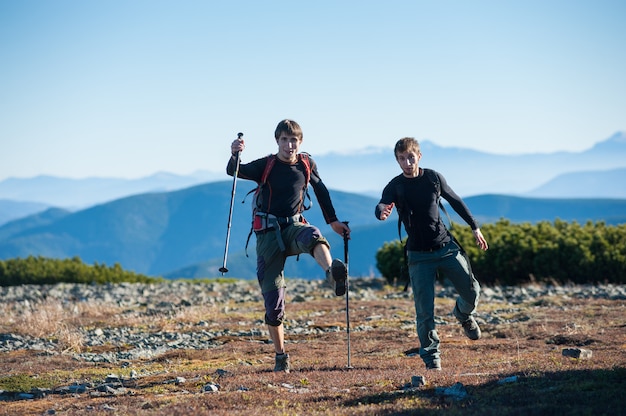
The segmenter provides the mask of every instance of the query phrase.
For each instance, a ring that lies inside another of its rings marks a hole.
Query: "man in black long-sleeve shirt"
[[[434,315],[434,287],[437,271],[441,270],[452,283],[459,294],[453,313],[462,325],[467,337],[473,340],[479,339],[481,335],[480,329],[473,316],[477,307],[480,289],[479,283],[472,274],[470,265],[462,250],[446,228],[439,215],[439,204],[440,196],[446,199],[454,209],[472,229],[478,246],[487,251],[488,245],[479,228],[478,224],[461,198],[451,189],[442,175],[430,169],[423,169],[418,166],[421,155],[419,144],[414,138],[403,138],[396,143],[394,151],[396,159],[402,170],[402,174],[392,179],[384,189],[380,200],[375,210],[376,217],[381,220],[387,219],[395,206],[408,236],[407,241],[408,265],[416,312],[417,333],[420,341],[420,355],[428,369],[441,370],[439,337],[435,328]]]
[[[275,129],[275,137],[278,148],[278,153],[239,166],[238,177],[255,181],[260,185],[255,201],[253,228],[256,236],[257,276],[265,302],[265,319],[276,353],[275,371],[290,372],[289,356],[285,353],[283,320],[285,311],[285,291],[284,266],[287,257],[304,253],[310,253],[326,273],[326,277],[338,297],[346,294],[347,268],[341,260],[331,258],[330,245],[318,228],[308,223],[302,215],[307,187],[311,184],[326,221],[336,233],[349,238],[350,230],[346,223],[338,221],[328,190],[319,176],[315,162],[307,155],[298,152],[303,138],[301,127],[294,120],[282,120]],[[227,166],[227,173],[231,176],[235,174],[238,153],[244,150],[246,144],[241,137],[231,143],[231,157]],[[268,174],[268,162],[271,167]]]

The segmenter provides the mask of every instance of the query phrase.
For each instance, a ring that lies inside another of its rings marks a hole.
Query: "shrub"
[[[513,224],[507,220],[502,219],[496,223],[482,225],[481,229],[489,244],[489,251],[483,252],[476,245],[470,227],[454,224],[452,232],[467,252],[474,272],[479,281],[488,284],[517,285],[533,281],[578,284],[607,282],[621,284],[626,283],[626,224],[608,226],[603,222],[588,222],[583,225],[576,222],[568,222],[557,220],[552,223],[545,221],[534,224],[527,223]],[[390,282],[398,281],[399,265],[403,263],[402,244],[397,240],[383,246],[376,254],[377,266],[382,275]]]
[[[111,267],[96,263],[92,266],[83,263],[78,256],[71,259],[54,259],[37,256],[30,256],[26,258],[17,258],[0,261],[0,286],[10,286],[26,284],[51,284],[64,282],[69,283],[94,283],[98,284],[128,282],[139,282],[148,283],[163,280],[159,278],[153,278],[125,270],[117,263]]]
[[[406,241],[406,237],[401,243],[400,240],[395,240],[391,242],[387,242],[376,252],[376,266],[381,273],[386,279],[390,283],[395,285],[400,284],[405,284],[408,280],[408,276],[405,272],[403,277],[403,269],[406,269],[405,261],[403,252]]]

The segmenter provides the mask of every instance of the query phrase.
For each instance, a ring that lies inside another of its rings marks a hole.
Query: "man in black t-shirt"
[[[433,170],[423,169],[418,166],[421,155],[419,144],[415,139],[406,137],[398,141],[393,152],[403,173],[392,179],[384,189],[380,200],[375,209],[376,218],[386,221],[395,206],[408,236],[406,245],[410,280],[415,303],[417,332],[420,343],[420,355],[428,369],[441,370],[439,337],[435,328],[434,313],[434,288],[437,272],[441,271],[448,280],[452,282],[459,295],[453,313],[461,324],[467,337],[473,340],[479,339],[482,333],[474,317],[479,297],[480,287],[478,282],[472,274],[470,264],[462,249],[448,231],[440,217],[439,210],[440,196],[446,199],[450,205],[472,229],[477,245],[483,250],[487,250],[488,245],[476,221],[463,201],[448,185],[444,177]]]

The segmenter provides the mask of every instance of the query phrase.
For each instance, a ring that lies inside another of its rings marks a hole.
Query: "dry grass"
[[[577,415],[624,414],[622,394],[626,385],[626,308],[624,300],[617,301],[547,297],[519,305],[496,303],[480,305],[479,312],[499,317],[501,323],[482,323],[483,339],[474,342],[467,340],[450,315],[452,300],[437,299],[438,328],[442,343],[443,372],[426,372],[420,358],[405,355],[405,351],[417,347],[412,299],[403,298],[380,300],[351,300],[351,369],[347,368],[347,338],[345,328],[345,302],[315,294],[308,302],[288,303],[287,347],[294,369],[290,374],[274,374],[272,348],[265,337],[223,336],[221,347],[205,350],[173,350],[152,360],[132,362],[130,366],[114,364],[94,364],[73,360],[69,354],[45,355],[35,351],[17,351],[0,355],[0,389],[8,390],[11,385],[50,387],[69,385],[74,382],[101,381],[112,372],[126,378],[133,369],[140,375],[123,396],[91,397],[87,394],[73,395],[51,395],[39,400],[0,403],[0,415],[41,415],[53,410],[62,415],[231,415],[440,415],[480,414],[495,415],[560,414]],[[8,305],[1,306],[7,326],[0,331],[27,334],[55,334],[67,352],[81,350],[80,328],[131,325],[151,331],[167,328],[185,331],[201,319],[216,327],[237,330],[244,326],[265,330],[259,323],[261,303],[241,303],[224,305],[190,306],[167,316],[147,316],[140,310],[123,312],[114,306],[78,304],[59,305],[49,302],[18,313]],[[459,401],[437,394],[437,389],[449,387],[462,382],[469,394],[467,399]],[[593,351],[593,359],[581,360],[564,357],[561,350],[567,347],[582,347]],[[295,321],[311,328],[338,327],[338,331],[311,335],[297,335],[293,330]],[[404,388],[416,374],[426,376],[427,385],[413,390]],[[202,387],[208,383],[219,383],[219,393],[202,393]],[[497,381],[517,375],[517,382],[503,384]],[[185,382],[175,383],[175,377],[184,377]]]

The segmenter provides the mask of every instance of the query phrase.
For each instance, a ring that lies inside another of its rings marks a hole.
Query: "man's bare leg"
[[[317,262],[322,268],[326,272],[330,267],[332,262],[332,258],[328,246],[325,244],[320,243],[315,246],[313,252],[313,256]]]
[[[326,279],[337,296],[345,295],[347,282],[347,272],[346,267],[341,261],[337,259],[333,261],[330,252],[329,247],[325,244],[320,243],[316,245],[313,251],[313,256],[317,262],[322,268],[325,271]],[[331,265],[332,267],[332,273],[331,270]]]
[[[281,354],[285,353],[284,336],[284,327],[282,323],[278,326],[274,326],[268,325],[268,329],[272,340],[274,345],[275,351],[277,354]]]
[[[291,367],[289,359],[289,355],[285,352],[284,339],[284,327],[282,323],[278,326],[272,326],[268,325],[268,329],[272,340],[274,345],[276,355],[275,359],[276,361],[274,369],[275,372],[284,372],[288,373],[291,371]]]

